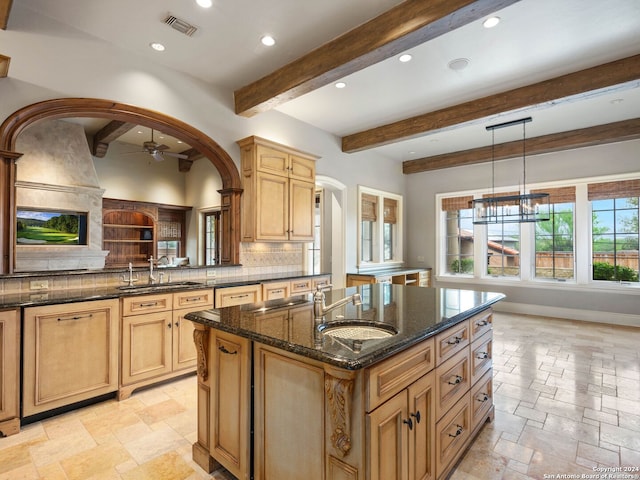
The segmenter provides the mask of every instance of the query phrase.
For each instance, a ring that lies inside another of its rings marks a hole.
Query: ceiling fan
[[[142,152],[150,154],[156,161],[163,161],[165,156],[168,156],[180,159],[184,159],[188,158],[188,155],[179,153],[176,153],[165,151],[171,147],[166,145],[158,143],[154,141],[154,131],[155,130],[151,129],[151,140],[143,142],[142,148],[143,148]],[[130,153],[136,153],[135,151]]]

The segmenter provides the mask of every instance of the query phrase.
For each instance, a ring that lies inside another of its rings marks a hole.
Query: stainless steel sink
[[[319,331],[324,334],[338,339],[349,340],[375,340],[388,338],[397,334],[398,332],[396,328],[390,325],[367,321],[360,320],[344,320],[322,324],[318,326]]]
[[[172,289],[183,287],[200,286],[204,286],[204,284],[200,282],[188,281],[178,281],[174,282],[170,282],[158,284],[143,284],[128,286],[130,285],[122,286],[118,287],[118,289],[128,291],[133,291],[148,290],[152,291]]]

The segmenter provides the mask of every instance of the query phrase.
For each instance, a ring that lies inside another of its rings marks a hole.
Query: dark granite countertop
[[[457,323],[461,322],[504,298],[504,294],[445,288],[408,287],[389,284],[374,284],[326,291],[326,305],[359,291],[363,305],[355,306],[350,303],[329,313],[322,324],[314,320],[312,295],[303,295],[283,300],[201,311],[187,314],[186,318],[209,327],[225,331],[332,365],[346,369],[354,370],[369,366],[422,341]],[[320,329],[356,318],[367,323],[397,330],[397,334],[385,338],[366,340],[338,338],[323,334]]]
[[[84,288],[37,291],[23,291],[12,293],[0,294],[0,309],[16,308],[76,302],[117,298],[138,295],[147,295],[208,288],[217,288],[255,284],[270,281],[323,276],[328,274],[297,274],[288,273],[282,274],[257,275],[218,279],[211,279],[200,282],[175,282],[153,286],[141,286],[131,289],[127,289],[121,286],[89,287]]]

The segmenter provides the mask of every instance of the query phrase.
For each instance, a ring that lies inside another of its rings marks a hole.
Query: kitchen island
[[[406,287],[389,284],[373,284],[326,292],[326,305],[358,293],[362,304],[348,303],[321,316],[314,314],[313,294],[280,300],[190,313],[186,317],[197,325],[194,334],[198,358],[198,438],[193,447],[194,460],[209,472],[222,465],[239,479],[368,479],[373,480],[445,478],[487,419],[493,418],[491,354],[492,332],[492,305],[504,298],[503,294],[452,289]]]

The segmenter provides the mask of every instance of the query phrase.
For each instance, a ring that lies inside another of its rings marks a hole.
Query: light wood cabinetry
[[[193,341],[193,323],[183,318],[189,312],[213,307],[213,289],[204,289],[162,294],[128,297],[122,298],[122,343],[121,376],[119,392],[119,399],[129,398],[134,389],[196,370],[196,353]]]
[[[116,391],[118,387],[119,317],[119,301],[114,299],[24,308],[23,361],[23,416],[26,417]]]
[[[261,284],[252,284],[233,287],[221,287],[215,288],[215,308],[220,308],[255,303],[262,301],[262,288]]]
[[[242,241],[313,241],[315,189],[315,162],[318,157],[255,136],[251,136],[237,142],[241,149],[241,164],[243,193],[241,201],[242,209]]]
[[[200,342],[199,370],[208,374],[199,378],[199,428],[204,431],[193,448],[195,461],[209,472],[220,462],[240,479],[250,478],[247,468],[231,469],[252,459],[239,455],[253,453],[253,479],[372,480],[444,480],[487,419],[493,419],[492,372],[490,362],[477,369],[479,377],[472,377],[471,352],[486,349],[492,335],[489,309],[371,366],[356,370],[345,370],[262,343],[254,343],[251,353],[248,340],[197,324],[200,338],[211,338]],[[269,332],[278,329],[278,338],[285,338],[288,330],[292,344],[309,345],[309,339],[297,340],[292,336],[292,323],[314,321],[309,308],[294,307],[283,312],[273,311],[255,318],[256,328],[264,323]],[[254,435],[253,451],[248,439],[252,430]],[[247,393],[253,387],[252,407]],[[252,379],[247,372],[247,365],[252,367]],[[475,330],[480,334],[472,341]]]
[[[20,321],[19,310],[5,310],[0,312],[0,437],[18,433],[20,424],[19,400],[20,382],[19,378],[20,366]]]
[[[365,284],[386,283],[401,285],[427,287],[431,286],[431,268],[413,268],[411,269],[403,269],[381,270],[371,272],[354,274],[352,273],[347,274],[347,287],[356,286]]]

